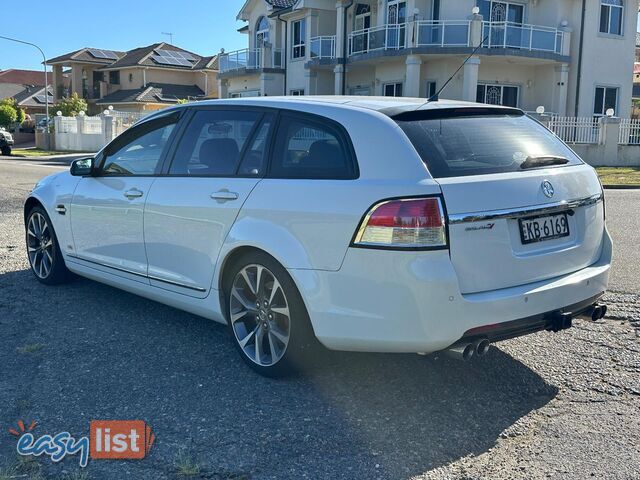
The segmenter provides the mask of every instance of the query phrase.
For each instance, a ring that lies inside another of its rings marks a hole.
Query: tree
[[[17,121],[17,113],[15,109],[11,105],[5,104],[0,104],[0,127],[5,127],[5,128],[10,126]]]
[[[4,99],[0,101],[0,106],[5,106],[9,107],[14,110],[16,115],[16,119],[12,123],[16,122],[21,123],[24,121],[26,116],[24,111],[19,107],[17,101],[10,97]]]
[[[55,115],[55,112],[61,111],[63,116],[71,117],[75,117],[81,111],[86,112],[88,107],[87,102],[83,99],[79,97],[77,93],[74,92],[71,97],[61,99],[59,103],[54,106],[52,115]]]

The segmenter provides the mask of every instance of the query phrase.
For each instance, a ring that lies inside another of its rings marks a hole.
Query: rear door
[[[592,264],[600,257],[604,226],[604,214],[601,186],[593,169],[582,163],[576,155],[556,137],[538,123],[515,111],[496,109],[492,113],[463,109],[399,122],[414,144],[434,177],[440,183],[448,213],[451,259],[457,274],[462,293],[474,293],[511,287],[568,274]]]
[[[245,200],[263,175],[273,118],[271,113],[245,109],[239,110],[201,107],[194,109],[173,152],[169,155],[164,175],[157,179],[150,190],[144,211],[144,231],[150,281],[153,286],[200,298],[208,295],[219,251]]]

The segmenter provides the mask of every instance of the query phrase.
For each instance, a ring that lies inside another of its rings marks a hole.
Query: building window
[[[618,88],[616,87],[605,87],[599,86],[595,88],[594,109],[594,115],[599,116],[605,115],[607,110],[611,108],[617,114]]]
[[[477,102],[496,105],[500,105],[517,108],[519,97],[519,87],[515,86],[510,86],[487,84],[478,84],[477,91]]]
[[[437,83],[434,81],[427,81],[427,88],[426,93],[427,93],[426,97],[429,99],[433,97],[434,97],[437,92]]]
[[[600,32],[603,33],[615,35],[622,35],[623,16],[624,6],[623,0],[601,0],[600,17]]]
[[[270,27],[268,19],[262,15],[258,21],[256,25],[256,43],[255,48],[260,48],[269,41],[269,31]]]
[[[109,83],[113,85],[119,85],[120,83],[120,71],[116,70],[117,71],[110,71],[109,74]]]
[[[304,96],[305,94],[305,93],[304,89],[295,89],[290,91],[290,95],[293,96]]]
[[[296,21],[292,22],[292,58],[301,58],[305,56],[306,25],[306,23],[304,19]]]
[[[403,83],[389,83],[383,85],[383,95],[390,97],[402,97],[403,93]]]

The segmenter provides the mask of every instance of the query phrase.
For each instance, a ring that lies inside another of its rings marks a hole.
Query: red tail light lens
[[[446,224],[443,208],[440,199],[436,197],[425,198],[392,200],[375,205],[368,213],[359,228],[354,241],[354,245],[406,248],[447,247]]]

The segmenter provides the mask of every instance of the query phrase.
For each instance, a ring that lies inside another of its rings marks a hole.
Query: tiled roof
[[[114,59],[98,58],[95,57],[88,51],[94,48],[86,47],[81,49],[47,60],[47,64],[63,63],[73,61],[92,63],[107,65],[114,63]],[[125,54],[125,52],[114,51],[112,52],[121,59]]]
[[[100,99],[96,104],[131,103],[160,103],[173,104],[182,99],[193,99],[204,98],[205,94],[200,88],[194,85],[180,85],[170,84],[150,83],[145,87],[140,89],[124,90],[117,91]]]
[[[167,43],[157,43],[128,51],[124,56],[114,63],[103,67],[104,70],[109,70],[135,66],[151,66],[159,68],[164,68],[190,70],[213,69],[217,69],[217,59],[214,57],[202,57],[196,54]],[[153,59],[154,51],[159,49],[187,53],[194,57],[196,60],[191,67],[178,65],[169,65],[158,63]],[[216,60],[213,65],[206,67],[214,59]]]
[[[9,83],[26,85],[43,86],[45,84],[43,71],[12,69],[11,69],[0,71],[0,83]]]

